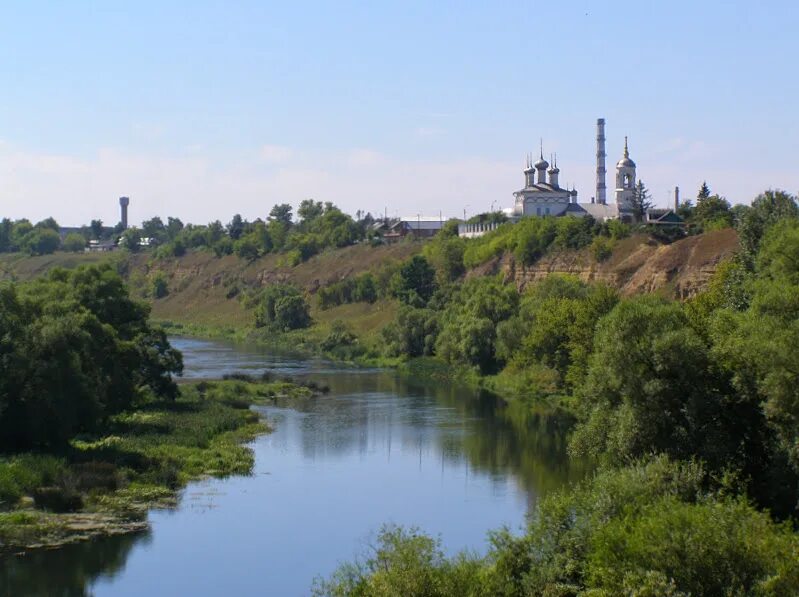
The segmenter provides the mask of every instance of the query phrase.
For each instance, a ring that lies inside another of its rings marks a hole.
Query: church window
[[[546,215],[550,215],[550,209],[548,206],[545,210]]]
[[[539,216],[541,215],[541,209],[542,208],[538,207],[536,209],[536,215]]]

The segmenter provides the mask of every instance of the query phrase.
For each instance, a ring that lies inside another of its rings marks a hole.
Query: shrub
[[[610,258],[612,254],[613,245],[613,241],[607,237],[599,236],[595,236],[591,244],[591,252],[594,258],[598,262],[602,262]]]
[[[83,235],[75,232],[67,234],[62,244],[62,250],[70,252],[83,252],[86,246],[86,240]]]
[[[36,488],[33,492],[33,496],[36,507],[41,509],[59,513],[68,512],[73,512],[81,509],[83,505],[82,496],[73,489],[69,488],[54,486]]]
[[[392,289],[394,296],[406,304],[417,307],[425,306],[436,290],[435,271],[424,257],[420,255],[416,255],[403,264],[392,280]]]
[[[363,351],[359,345],[357,336],[348,329],[344,322],[337,320],[332,323],[330,331],[320,345],[323,350],[336,356],[336,357],[349,360],[362,353]]]
[[[285,284],[276,284],[267,287],[262,293],[256,308],[256,327],[273,326],[277,329],[284,331],[306,327],[311,323],[308,305],[304,297],[296,287]]]
[[[372,303],[376,301],[378,297],[377,287],[374,275],[370,273],[366,273],[356,277],[351,277],[328,285],[319,289],[317,295],[319,302],[320,308],[324,310],[338,305],[359,302],[365,302]]]
[[[152,296],[157,299],[163,298],[169,294],[168,284],[167,280],[165,276],[162,272],[157,272],[153,277],[151,282],[152,288]]]

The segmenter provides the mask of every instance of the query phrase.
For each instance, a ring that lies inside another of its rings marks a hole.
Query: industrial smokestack
[[[680,203],[679,200],[679,187],[675,185],[674,196],[674,207],[675,213],[678,211]]]
[[[119,202],[121,210],[121,224],[123,229],[127,229],[128,225],[128,206],[130,201],[128,197],[119,197]]]
[[[605,133],[604,129],[605,121],[604,117],[597,120],[597,150],[596,155],[597,159],[596,174],[596,202],[600,204],[606,204],[606,175],[605,160],[606,156],[605,147]]]

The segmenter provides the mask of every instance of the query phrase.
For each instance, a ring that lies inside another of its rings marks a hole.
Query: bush
[[[416,307],[421,307],[425,306],[436,290],[435,271],[424,257],[420,255],[416,255],[403,264],[392,280],[392,289],[393,295],[406,304]]]
[[[62,487],[52,486],[36,488],[33,492],[33,496],[36,507],[41,509],[59,513],[79,511],[83,506],[83,501],[81,495],[74,490]]]
[[[309,308],[304,298],[299,295],[287,295],[277,299],[274,308],[274,322],[280,329],[289,330],[307,327],[310,323]]]
[[[299,290],[294,286],[283,284],[276,284],[267,287],[262,293],[256,308],[256,327],[271,326],[281,331],[285,331],[307,327],[311,322],[308,304]]]
[[[385,342],[384,351],[389,356],[405,356],[409,357],[428,356],[433,354],[440,326],[438,319],[438,313],[429,309],[418,309],[407,307],[402,307],[399,312],[396,321],[389,324],[381,332]]]
[[[152,286],[152,296],[157,299],[163,298],[169,294],[168,284],[167,280],[165,276],[162,272],[157,272],[153,277],[151,282]]]
[[[341,359],[350,360],[363,353],[363,349],[359,345],[357,336],[348,329],[344,322],[337,320],[332,323],[330,331],[324,340],[320,344],[321,349]]]
[[[59,234],[54,230],[47,228],[36,228],[25,237],[24,242],[28,252],[32,255],[44,255],[51,254],[57,250],[61,243]]]
[[[238,257],[251,261],[257,259],[260,255],[260,251],[257,239],[254,234],[249,234],[236,241],[233,246],[233,250]]]
[[[378,297],[378,293],[374,275],[370,273],[366,273],[356,277],[351,277],[328,285],[319,289],[317,295],[319,302],[320,308],[324,310],[339,305],[360,302],[374,303]]]
[[[603,262],[610,258],[612,254],[613,245],[613,241],[607,237],[599,236],[595,236],[591,244],[591,252],[594,258],[598,262]]]
[[[62,244],[62,250],[69,252],[83,252],[86,246],[86,238],[81,234],[73,232],[68,234],[67,234]]]

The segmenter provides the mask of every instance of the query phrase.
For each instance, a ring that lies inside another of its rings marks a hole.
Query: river
[[[384,522],[413,526],[440,537],[448,554],[463,549],[485,551],[487,531],[506,525],[515,531],[521,529],[527,512],[542,495],[583,474],[579,467],[570,467],[564,449],[565,423],[559,418],[516,405],[508,406],[487,393],[430,382],[402,378],[391,371],[351,368],[322,360],[291,357],[252,347],[174,337],[173,344],[183,352],[186,378],[210,378],[236,371],[258,374],[264,370],[329,385],[331,392],[294,408],[258,407],[275,430],[254,440],[255,466],[252,476],[205,480],[187,486],[176,509],[151,511],[151,530],[143,534],[111,538],[34,553],[4,563],[18,595],[94,595],[98,596],[213,595],[308,595],[315,576],[328,576],[339,563],[364,555]]]

